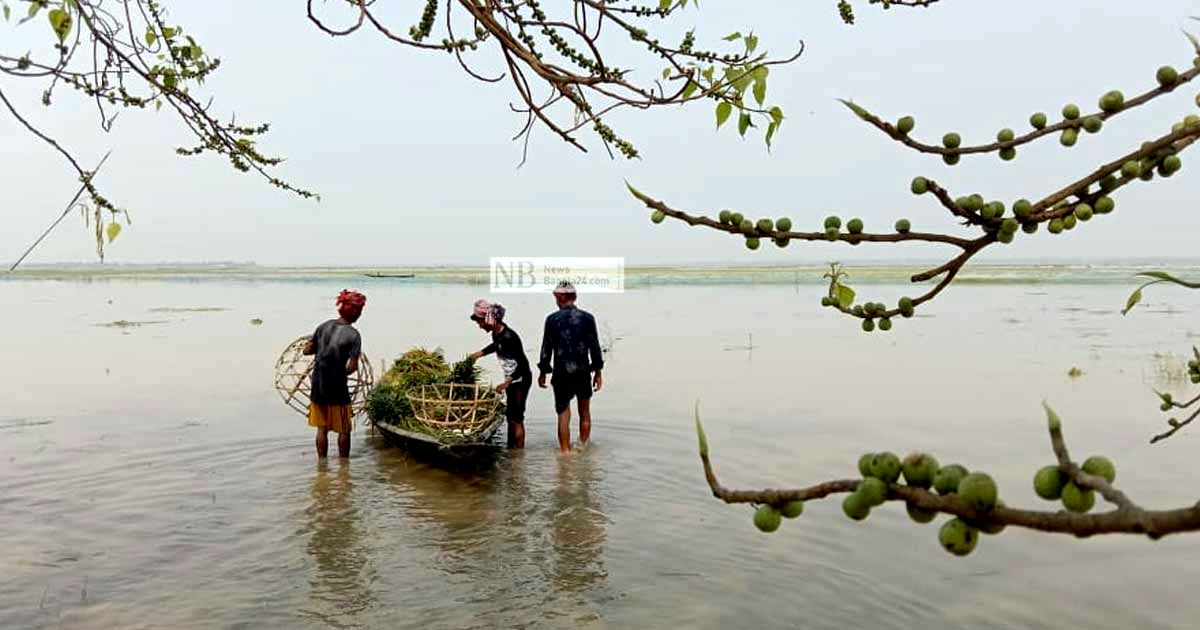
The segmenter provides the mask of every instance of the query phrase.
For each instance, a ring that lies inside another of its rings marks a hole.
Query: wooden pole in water
[[[8,272],[13,272],[28,256],[50,233],[67,215],[85,191],[87,186],[83,184],[80,188],[59,217],[39,236],[10,268]],[[106,153],[97,166],[88,177],[93,178],[100,169],[111,154],[111,150]]]

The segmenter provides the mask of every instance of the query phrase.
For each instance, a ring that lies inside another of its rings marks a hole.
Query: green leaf
[[[734,32],[722,38],[725,41],[732,41],[743,38],[740,32]]]
[[[744,38],[744,42],[746,47],[746,54],[751,56],[757,47],[758,43],[758,37],[754,35],[749,35]]]
[[[1125,308],[1122,311],[1122,315],[1126,315],[1131,310],[1142,300],[1142,288],[1138,288],[1128,297]]]
[[[648,203],[652,201],[649,197],[639,191],[635,188],[626,180],[626,185],[631,194],[636,198],[644,203]]]
[[[114,221],[114,222],[108,224],[106,231],[107,239],[110,244],[118,237],[122,229],[120,224]]]
[[[849,308],[853,303],[856,296],[855,291],[849,287],[839,283],[836,285],[835,292],[838,303],[841,308]]]
[[[3,4],[2,9],[5,21],[9,21],[11,14],[11,7],[7,3]]]
[[[739,117],[738,125],[739,135],[744,136],[748,128],[753,127],[749,113],[742,112]]]
[[[781,124],[784,118],[783,111],[780,107],[777,106],[770,108],[769,113],[773,121],[777,124]]]
[[[764,103],[766,92],[766,83],[765,79],[756,79],[754,83],[753,94],[755,99],[760,106]]]
[[[769,149],[771,146],[772,138],[778,128],[779,123],[774,121],[769,124],[768,129],[765,136],[765,141]]]
[[[699,417],[699,403],[697,402],[695,406],[695,422],[699,445],[699,450],[701,457],[707,457],[709,453],[708,445],[706,435]]]
[[[1061,419],[1053,409],[1043,400],[1043,406],[1047,414],[1048,422],[1049,431],[1056,432],[1061,430]]]
[[[663,10],[669,9],[673,2],[673,0],[660,0],[659,4],[659,8]]]
[[[65,42],[66,38],[69,34],[73,25],[73,19],[69,12],[60,8],[52,9],[48,14],[48,20],[53,30],[61,43]]]
[[[710,66],[702,72],[702,76],[706,79],[709,84],[712,84],[714,75],[715,68],[714,66]]]
[[[32,18],[36,16],[39,11],[43,8],[41,2],[35,0],[31,2],[26,19],[27,20]]]
[[[686,100],[691,97],[700,86],[696,83],[689,79],[682,93],[682,98]]]
[[[859,117],[863,119],[867,118],[869,114],[866,110],[852,102],[844,99],[839,99],[840,102],[852,111]]]
[[[716,107],[716,114],[717,128],[719,129],[728,119],[732,112],[732,105],[727,101],[721,101]]]
[[[1192,289],[1200,289],[1200,283],[1193,283],[1185,281],[1175,277],[1168,273],[1160,271],[1150,271],[1136,274],[1135,275],[1153,278],[1163,281],[1170,282]]]
[[[145,41],[148,46],[153,46],[157,40],[157,35],[152,28],[148,26],[144,37]]]
[[[666,79],[669,77],[671,69],[670,67],[667,67],[663,69],[662,74],[662,79]]]
[[[177,34],[178,30],[177,28],[163,27],[162,31],[164,38],[169,39],[173,38]]]

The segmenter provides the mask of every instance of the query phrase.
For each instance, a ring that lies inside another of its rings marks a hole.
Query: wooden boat
[[[492,425],[479,434],[473,441],[465,442],[446,443],[427,433],[408,430],[386,422],[371,421],[372,425],[388,444],[415,452],[439,455],[461,460],[482,458],[496,455],[502,450],[502,446],[496,438],[496,434],[504,418],[497,418]]]
[[[416,274],[410,273],[393,273],[371,272],[363,273],[364,276],[372,278],[414,278]]]

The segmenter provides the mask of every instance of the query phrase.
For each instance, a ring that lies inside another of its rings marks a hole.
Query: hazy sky
[[[1186,69],[1194,54],[1180,31],[1200,9],[1194,0],[1132,2],[1065,0],[946,0],[926,10],[858,7],[859,24],[843,26],[832,0],[798,2],[707,0],[677,19],[696,26],[700,42],[712,42],[730,30],[755,31],[770,52],[784,54],[803,38],[808,50],[797,64],[772,71],[769,96],[789,115],[769,155],[759,138],[741,140],[728,128],[716,133],[709,103],[654,113],[626,112],[610,122],[639,145],[643,160],[610,159],[590,135],[586,155],[538,131],[527,164],[519,170],[520,146],[509,140],[521,122],[509,109],[511,86],[474,82],[445,53],[423,53],[388,42],[371,31],[336,40],[317,32],[304,18],[304,2],[170,1],[173,17],[225,63],[208,85],[219,111],[274,124],[262,148],[289,158],[280,175],[323,194],[320,204],[296,198],[233,170],[217,158],[176,158],[173,147],[193,142],[177,121],[148,111],[123,113],[111,135],[98,131],[94,106],[64,90],[49,111],[36,104],[42,85],[22,89],[11,77],[0,77],[4,90],[22,99],[24,110],[89,163],[116,149],[98,182],[108,196],[129,209],[135,222],[109,251],[111,262],[242,260],[274,265],[474,263],[493,255],[624,255],[631,264],[691,261],[845,261],[938,255],[924,246],[857,247],[801,243],[749,253],[738,239],[669,222],[656,227],[624,189],[623,178],[682,209],[711,212],[728,206],[754,217],[791,215],[797,226],[817,228],[830,211],[863,217],[869,229],[886,227],[904,215],[918,228],[955,228],[937,203],[907,192],[913,175],[933,176],[958,195],[980,190],[988,199],[1038,198],[1129,149],[1196,110],[1191,87],[1109,122],[1098,136],[1083,136],[1072,150],[1049,138],[1006,164],[994,156],[967,158],[956,168],[906,150],[852,117],[835,99],[849,97],[889,119],[910,113],[918,119],[916,135],[934,142],[947,130],[958,130],[968,142],[989,140],[1004,125],[1022,131],[1034,110],[1056,113],[1066,101],[1093,109],[1099,94],[1116,87],[1131,95],[1153,86],[1156,67],[1167,63]],[[1065,236],[1022,236],[1009,248],[993,247],[980,261],[1008,257],[1195,256],[1200,218],[1192,154],[1184,154],[1184,171],[1169,180],[1129,186],[1117,196],[1117,210]],[[0,205],[5,215],[0,235],[0,260],[12,260],[63,206],[77,184],[63,160],[3,115],[0,119]],[[41,247],[31,262],[93,260],[92,245],[78,218],[71,218]],[[418,18],[419,3],[403,3],[410,15],[391,10],[401,31]],[[0,40],[25,36],[0,23]],[[488,50],[479,51],[480,66],[494,69]],[[652,61],[642,69],[650,76],[662,68]]]

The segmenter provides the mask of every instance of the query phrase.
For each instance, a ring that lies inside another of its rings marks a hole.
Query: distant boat
[[[363,274],[367,277],[376,278],[412,278],[416,275],[412,273],[391,273],[370,272]]]

